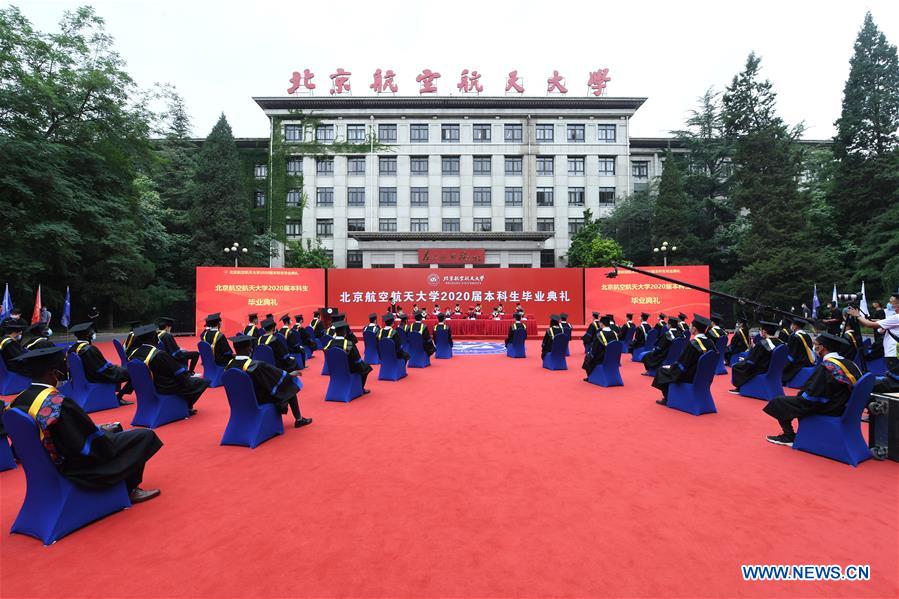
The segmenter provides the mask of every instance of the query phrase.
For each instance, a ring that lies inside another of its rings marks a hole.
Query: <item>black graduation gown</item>
[[[0,353],[8,370],[14,373],[20,374],[24,376],[29,376],[26,365],[12,361],[24,352],[24,349],[18,340],[8,337],[4,337],[0,342]]]
[[[542,340],[541,351],[541,359],[551,352],[554,337],[560,334],[564,334],[564,330],[561,325],[557,324],[547,329]]]
[[[134,338],[134,334],[132,330],[127,335],[125,339],[122,342],[123,349],[125,350],[126,354],[131,351]]]
[[[637,327],[629,347],[630,352],[632,353],[636,350],[644,346],[646,341],[647,336],[652,329],[647,322],[642,322]]]
[[[815,414],[834,416],[842,415],[854,385],[862,375],[857,365],[852,361],[837,354],[827,358],[820,363],[796,396],[781,396],[773,399],[764,406],[764,412],[779,420],[783,421]],[[832,361],[838,362],[841,368]]]
[[[788,343],[791,333],[788,329],[781,327],[778,331],[777,335],[778,339],[780,339],[782,343]]]
[[[327,343],[325,349],[333,348],[335,347],[344,351],[347,355],[349,370],[352,373],[357,373],[362,375],[362,382],[364,387],[367,376],[373,370],[372,366],[366,363],[363,359],[356,345],[347,338],[337,336]]]
[[[437,331],[442,330],[446,331],[448,343],[451,348],[453,345],[452,335],[450,327],[445,323],[437,323],[434,327],[434,343],[436,349],[436,335]]]
[[[245,371],[252,380],[257,401],[258,404],[268,403],[275,404],[281,414],[286,414],[290,400],[296,397],[300,390],[295,379],[286,372],[267,363],[242,357],[236,357],[227,364],[226,369],[236,368]]]
[[[212,347],[215,363],[220,366],[224,366],[228,364],[233,357],[234,353],[225,335],[220,331],[208,329],[201,334],[201,340],[209,343]]]
[[[144,344],[134,349],[129,359],[144,362],[152,350],[153,355],[149,362],[149,366],[157,393],[181,396],[192,407],[212,382],[208,379],[190,376],[186,368],[165,351],[149,345]]]
[[[295,358],[291,355],[285,338],[278,332],[273,334],[266,334],[258,338],[257,345],[267,345],[272,348],[275,358],[275,365],[280,369],[289,372],[297,370],[298,366]]]
[[[725,351],[725,358],[728,362],[733,356],[749,350],[749,341],[748,332],[739,326],[734,332],[728,345]]]
[[[315,350],[317,347],[316,343],[312,335],[310,335],[307,329],[303,326],[298,326],[298,330],[301,340],[301,344],[307,347],[312,350]]]
[[[50,455],[60,473],[74,483],[91,488],[106,488],[135,477],[141,473],[146,462],[162,447],[162,443],[154,431],[147,429],[133,429],[117,433],[100,430],[78,404],[58,393],[52,393],[45,399],[42,410],[58,410],[58,417],[46,430],[56,455]],[[27,413],[32,403],[47,387],[34,383],[13,401],[12,406]],[[85,446],[89,451],[83,453]]]
[[[248,324],[244,327],[243,334],[247,336],[251,336],[255,338],[260,336],[262,333],[261,328],[254,324]]]
[[[596,335],[588,353],[584,357],[582,368],[590,375],[597,365],[602,363],[604,359],[605,349],[609,342],[617,340],[619,338],[616,332],[610,328],[604,328]]]
[[[803,368],[814,365],[813,342],[810,335],[804,331],[797,331],[792,334],[787,342],[788,350],[788,362],[784,370],[782,378],[783,385],[792,380]]]
[[[677,382],[693,383],[699,358],[707,352],[718,352],[714,341],[703,335],[697,335],[688,342],[675,362],[668,367],[659,367],[651,385],[661,390],[666,398],[669,384]]]
[[[69,347],[68,353],[75,352],[81,358],[87,380],[93,383],[115,384],[130,379],[127,370],[108,361],[97,347],[86,341],[79,341]]]
[[[437,350],[434,342],[431,337],[428,327],[422,322],[415,322],[410,325],[409,332],[417,332],[421,334],[425,353],[430,356]]]
[[[158,334],[158,341],[162,348],[178,361],[184,365],[188,364],[191,358],[198,358],[198,352],[186,350],[180,347],[172,334],[166,331],[160,331]]]
[[[658,369],[664,361],[668,353],[669,348],[674,339],[680,336],[680,331],[676,329],[670,329],[658,339],[653,349],[642,357],[642,361],[647,371],[650,369]]]
[[[30,340],[25,344],[24,349],[27,351],[31,351],[36,349],[40,349],[51,348],[56,347],[54,343],[45,337],[36,337]]]
[[[566,322],[561,322],[560,325],[565,333],[569,338],[569,341],[571,338],[572,326],[570,323]]]
[[[406,361],[409,357],[408,353],[402,349],[402,344],[396,329],[390,327],[386,327],[379,330],[377,337],[379,342],[384,339],[389,339],[395,344],[395,354],[396,358]]]
[[[582,339],[585,349],[588,350],[592,345],[594,340],[597,333],[602,327],[602,326],[599,320],[594,320],[590,323],[589,323],[584,334],[581,339]]]
[[[621,328],[619,332],[619,339],[624,340],[627,334],[630,329],[636,329],[637,325],[629,321],[624,324]]]
[[[314,336],[317,338],[322,337],[325,333],[325,329],[323,324],[321,320],[314,318],[310,323],[311,328],[312,326]]]
[[[716,343],[719,338],[726,335],[726,331],[718,325],[711,327],[707,330],[706,335],[709,339]]]
[[[783,344],[778,337],[767,337],[754,345],[747,355],[745,360],[741,360],[732,367],[732,382],[734,386],[738,388],[752,379],[755,375],[767,372],[770,362],[771,354],[776,347]]]
[[[304,353],[303,346],[303,340],[300,327],[296,326],[289,328],[285,337],[289,351],[293,354],[300,354]]]
[[[517,329],[526,329],[526,327],[523,323],[519,322],[513,322],[510,326],[509,331],[505,340],[504,343],[507,347],[513,341],[514,333]]]
[[[622,328],[617,325],[613,323],[612,322],[609,326],[610,330],[612,330],[620,340],[622,337]]]
[[[857,354],[859,345],[856,336],[855,332],[851,330],[847,330],[847,331],[843,333],[842,337],[848,341],[851,347],[845,350],[846,356],[844,356],[850,360],[854,360]]]

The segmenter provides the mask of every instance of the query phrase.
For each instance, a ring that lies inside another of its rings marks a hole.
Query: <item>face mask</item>
[[[91,339],[92,341],[96,339],[96,334],[94,331],[91,336]]]

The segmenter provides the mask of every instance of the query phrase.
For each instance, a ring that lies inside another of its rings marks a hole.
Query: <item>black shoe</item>
[[[296,419],[294,424],[294,428],[299,428],[306,425],[311,424],[312,420],[311,418],[299,418],[301,419]]]
[[[135,403],[132,401],[125,400],[122,398],[118,398],[119,406],[125,406],[132,405]]]
[[[784,434],[777,435],[767,436],[767,441],[771,443],[781,445],[793,447],[792,446],[796,436],[795,434],[791,434],[783,433]]]
[[[654,375],[648,372],[644,372],[640,374],[643,376],[654,376]]]
[[[656,403],[664,406],[667,405],[667,399],[663,398],[664,399],[656,400]]]
[[[363,395],[371,393],[371,390],[367,389],[363,389],[362,393]]]
[[[130,492],[130,500],[132,504],[137,503],[144,502],[154,498],[160,495],[160,489],[145,490],[137,487]]]
[[[199,412],[195,409],[191,408],[188,412],[188,416],[192,416],[197,414]]]
[[[737,388],[733,388],[735,389],[730,389],[728,392],[732,394],[739,395],[739,389]]]
[[[585,382],[589,382],[589,378],[587,377],[586,377],[582,380]]]

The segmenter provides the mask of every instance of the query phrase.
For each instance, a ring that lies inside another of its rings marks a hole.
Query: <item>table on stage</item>
[[[474,320],[453,318],[445,321],[449,326],[453,336],[474,336],[497,337],[506,337],[514,319],[510,318],[499,320],[495,320],[482,318]],[[529,316],[527,320],[521,320],[526,327],[528,337],[535,337],[537,333],[537,322]],[[429,317],[425,321],[431,332],[438,321]]]

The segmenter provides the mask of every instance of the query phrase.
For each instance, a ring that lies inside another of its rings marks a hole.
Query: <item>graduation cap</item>
[[[258,314],[256,313],[251,313],[249,314],[248,315],[248,320],[253,320],[258,319]]]
[[[416,321],[421,321],[423,318],[423,313],[420,311],[418,311],[414,313],[414,317]],[[439,315],[443,315],[442,311]]]
[[[368,317],[369,317],[370,322],[376,322],[376,321],[378,317],[376,313],[370,313]]]
[[[47,324],[43,322],[39,322],[29,326],[24,332],[27,334],[35,336],[42,336],[46,334],[47,330]]]
[[[289,314],[286,314],[281,317],[281,321],[288,324],[290,323],[291,318]]]
[[[760,326],[766,333],[771,334],[775,334],[779,326],[777,323],[769,321],[760,321]]]
[[[603,315],[600,319],[601,323],[608,325],[612,322],[611,321],[610,315]]]
[[[681,311],[678,315],[678,318],[682,321],[686,321],[688,318],[688,316],[682,312]]]
[[[723,320],[723,316],[718,313],[716,313],[712,312],[710,315],[710,319],[713,323],[717,324],[721,322]]]
[[[302,314],[295,314],[294,316],[294,320],[298,322],[304,320],[304,318]]]
[[[128,321],[127,324],[133,331],[133,328],[140,325],[142,321],[138,320],[132,320],[134,321]]]
[[[641,312],[640,316],[642,320],[647,320],[650,318],[650,314],[645,312]]]
[[[659,319],[662,320],[666,319],[667,317],[665,313],[661,313],[660,311],[659,315]]]
[[[216,323],[221,322],[221,313],[214,313],[208,315],[205,319],[206,324],[210,326]]]
[[[313,312],[313,316],[316,317],[320,316],[320,310],[316,310]]]
[[[332,322],[332,326],[337,330],[349,329],[349,325],[345,319],[341,318],[337,318]]]
[[[596,311],[594,311],[593,313],[592,311],[592,316],[594,319],[598,319],[600,317],[600,313]]]
[[[628,319],[632,319],[634,315],[632,314],[634,313],[626,313],[626,318]]]
[[[679,323],[679,319],[676,317],[670,316],[672,317],[668,317],[668,323],[671,325],[675,325]]]
[[[94,323],[91,321],[80,323],[71,326],[68,330],[68,332],[77,336],[79,334],[89,334],[89,332],[93,330]],[[151,325],[149,326],[153,326],[153,330],[155,331],[155,326]]]
[[[276,324],[273,318],[267,318],[262,321],[261,326],[264,330],[268,330],[274,328]]]
[[[135,328],[133,331],[134,335],[134,341],[141,341],[144,337],[148,337],[152,336],[155,340],[157,328],[156,325],[151,324],[147,324]]]
[[[816,337],[816,341],[821,344],[830,351],[837,352],[850,347],[849,341],[842,337],[828,333],[824,333]]]
[[[21,331],[25,329],[24,323],[15,320],[9,319],[5,321],[0,326],[5,334],[16,331]]]
[[[234,347],[237,348],[255,343],[256,338],[252,336],[241,334],[239,334],[229,338],[229,340],[234,343]]]
[[[382,317],[383,322],[388,325],[393,323],[394,322],[394,318],[393,314],[389,313],[385,313]]]
[[[568,318],[568,314],[566,313],[561,313],[560,316],[561,320],[567,320]]]
[[[55,346],[30,350],[14,358],[13,361],[23,364],[28,373],[34,378],[39,377],[54,369],[65,372],[65,350],[61,347]]]
[[[559,322],[560,318],[558,314],[551,314],[550,319],[551,323],[553,321]]]
[[[703,316],[694,313],[692,325],[701,332],[705,332],[710,325],[711,327],[711,321]]]
[[[161,328],[168,326],[172,326],[175,322],[173,318],[167,317],[161,317],[157,319],[157,325]]]
[[[275,320],[274,319],[274,317],[272,313],[268,313],[267,315],[266,313],[266,318]]]

